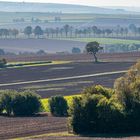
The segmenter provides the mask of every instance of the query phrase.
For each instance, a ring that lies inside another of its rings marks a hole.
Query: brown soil
[[[22,137],[35,135],[47,133],[59,132],[66,131],[66,118],[53,117],[49,116],[43,117],[4,117],[0,116],[0,139],[6,139],[18,137]]]

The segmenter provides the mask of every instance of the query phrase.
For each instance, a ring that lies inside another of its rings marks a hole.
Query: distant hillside
[[[87,6],[76,5],[62,4],[43,3],[33,3],[17,2],[0,2],[0,11],[7,12],[54,12],[71,13],[88,13],[105,14],[129,14],[133,12],[130,12],[120,9],[121,10],[117,9],[117,10],[115,9],[103,8]]]
[[[108,6],[110,7],[106,7],[104,8],[115,9],[122,9],[127,11],[140,12],[140,7],[136,7],[122,6]]]

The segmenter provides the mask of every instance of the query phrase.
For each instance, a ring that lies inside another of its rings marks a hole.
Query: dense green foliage
[[[100,50],[103,48],[99,46],[101,45],[97,42],[95,40],[94,42],[90,42],[86,45],[86,49],[87,53],[92,54],[93,54],[95,61],[96,62],[98,62],[97,56],[96,55],[99,51]]]
[[[38,112],[41,106],[40,99],[39,101],[40,97],[38,95],[30,91],[18,92],[17,92],[13,90],[3,90],[5,91],[0,91],[0,113],[1,113],[5,112],[8,115],[23,116],[28,115],[32,115]]]
[[[69,125],[69,129],[74,132],[79,134],[90,133],[133,133],[140,132],[140,95],[140,63],[137,63],[136,65],[131,68],[125,76],[120,78],[116,80],[114,85],[114,89],[108,89],[101,86],[93,86],[86,89],[85,89],[80,98],[74,98],[73,103],[73,104],[70,108],[70,112]]]
[[[66,116],[69,114],[67,112],[68,106],[67,102],[65,98],[61,96],[54,96],[56,97],[52,97],[49,99],[49,103],[50,113],[51,111],[52,115],[62,117],[62,116]]]
[[[80,48],[74,47],[72,49],[72,53],[75,54],[80,54],[81,52]]]

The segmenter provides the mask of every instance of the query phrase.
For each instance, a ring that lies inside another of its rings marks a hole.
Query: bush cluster
[[[10,115],[21,116],[25,116],[32,115],[36,113],[40,110],[41,105],[40,101],[40,97],[36,94],[33,92],[29,91],[19,92],[12,90],[3,90],[5,91],[0,91],[0,113],[5,113],[10,116]]]
[[[68,114],[67,109],[68,111],[68,105],[66,99],[62,96],[53,96],[55,97],[51,97],[49,100],[49,105],[50,111],[52,114],[53,115],[59,117],[67,116]]]
[[[140,77],[140,63],[138,63],[130,69],[126,75],[116,80],[114,84],[114,89],[111,89],[105,88],[101,86],[93,86],[88,88],[84,90],[81,97],[79,98],[74,98],[72,106],[70,108],[70,115],[68,123],[69,129],[71,131],[78,134],[91,133],[139,133],[140,131]]]

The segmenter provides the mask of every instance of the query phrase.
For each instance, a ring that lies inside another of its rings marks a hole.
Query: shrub
[[[5,67],[7,63],[6,59],[1,59],[0,62],[0,68],[1,68]]]
[[[23,91],[25,92],[21,92],[17,94],[18,95],[14,97],[12,106],[13,112],[14,115],[19,116],[32,115],[38,112],[39,112],[41,105],[39,98],[40,100],[40,96],[39,96],[36,94],[30,91]]]
[[[84,93],[83,93],[81,98],[76,98],[73,100],[73,104],[70,108],[70,116],[68,124],[69,128],[69,130],[71,130],[75,133],[80,134],[96,132],[99,133],[114,132],[118,132],[118,131],[122,125],[120,125],[120,122],[122,122],[124,118],[123,117],[123,108],[121,104],[118,103],[120,102],[113,102],[116,101],[114,94],[115,93],[111,90],[106,88],[104,88],[101,86],[93,86],[84,90]],[[120,132],[123,131],[122,127],[120,131]]]
[[[39,101],[40,97],[38,95],[30,91],[21,92],[17,92],[13,90],[4,90],[0,91],[0,112],[1,114],[4,110],[8,116],[9,114],[9,116],[13,114],[13,115],[17,116],[18,115],[33,115],[33,114],[38,112],[41,106],[40,99]]]
[[[3,105],[2,94],[0,92],[0,115],[3,111],[3,107],[4,109]]]
[[[56,97],[51,97],[49,100],[49,107],[52,114],[52,115],[62,117],[63,116],[67,116],[68,114],[67,110],[68,108],[67,101],[63,98],[65,97],[59,96],[54,96]]]
[[[80,133],[82,131],[83,131],[84,126],[85,124],[84,120],[84,116],[81,116],[84,114],[81,114],[82,110],[81,98],[79,97],[74,97],[73,100],[73,102],[69,109],[69,113],[71,117],[68,118],[68,128],[69,132]]]
[[[99,94],[103,95],[107,98],[109,98],[114,94],[114,90],[107,88],[104,87],[100,85],[95,85],[97,86],[92,86],[85,89],[82,94],[90,94],[88,95]]]
[[[139,121],[140,115],[140,79],[136,76],[137,78],[134,80],[130,82],[128,81],[128,77],[130,77],[130,75],[125,76],[127,77],[122,77],[121,79],[117,79],[115,83],[116,92],[118,99],[124,107],[124,111],[126,115],[125,116],[125,121],[124,119],[125,125],[125,129],[126,127],[127,132],[140,132],[139,129],[140,131],[140,119]],[[124,89],[119,86],[120,85],[124,85]]]
[[[72,47],[72,53],[75,54],[80,54],[81,52],[80,48],[78,48],[74,47],[73,49]]]
[[[7,114],[7,115],[11,115],[12,113],[12,107],[14,95],[15,97],[17,94],[17,92],[13,90],[2,90],[4,91],[0,91],[0,102],[1,112],[5,111]]]
[[[134,66],[122,77],[116,80],[114,84],[114,90],[105,88],[101,86],[93,86],[85,89],[81,97],[73,100],[73,104],[70,109],[70,115],[69,122],[68,126],[70,127],[69,129],[78,134],[91,133],[124,133],[140,133],[140,79],[140,62]]]

